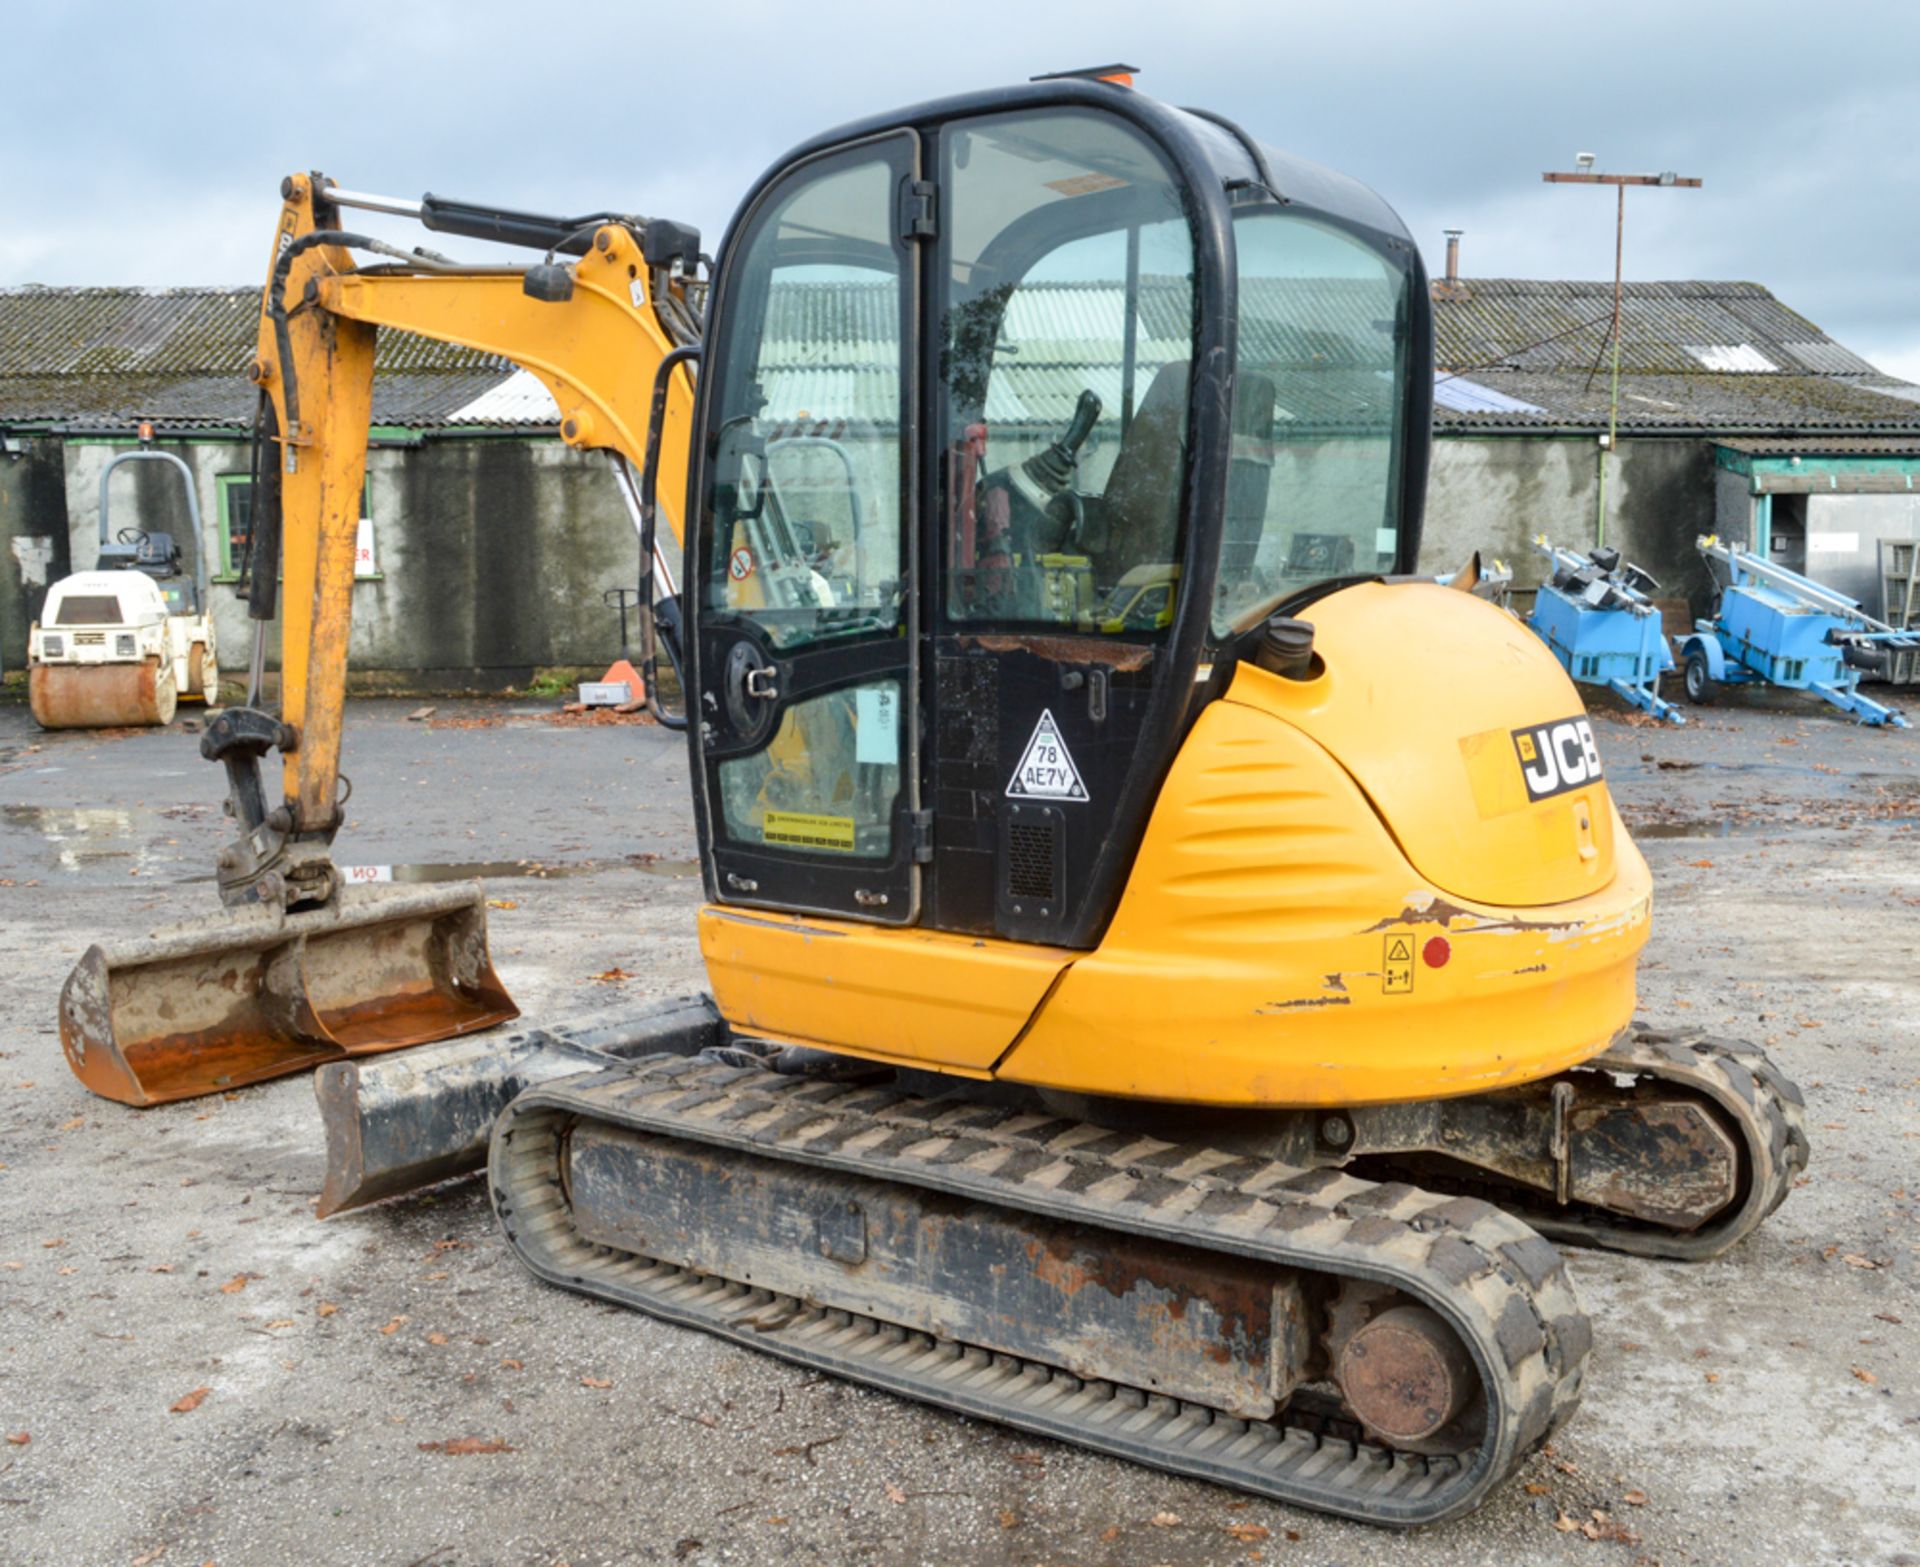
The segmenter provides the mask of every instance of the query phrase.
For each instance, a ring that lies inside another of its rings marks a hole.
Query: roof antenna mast
[[[1613,311],[1610,331],[1612,358],[1608,431],[1600,461],[1595,536],[1596,547],[1604,547],[1607,517],[1606,502],[1608,462],[1616,449],[1622,312],[1625,195],[1628,186],[1649,186],[1675,188],[1700,188],[1703,182],[1698,177],[1682,177],[1670,172],[1655,174],[1611,174],[1594,172],[1595,155],[1589,151],[1576,154],[1576,171],[1544,172],[1542,178],[1547,183],[1603,185],[1615,186],[1617,193],[1615,274]],[[1586,385],[1590,388],[1592,375],[1590,370]]]

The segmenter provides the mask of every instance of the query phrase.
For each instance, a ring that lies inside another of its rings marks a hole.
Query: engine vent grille
[[[1015,898],[1045,900],[1055,896],[1055,832],[1051,823],[1014,823],[1009,826],[1006,886],[1008,895]]]

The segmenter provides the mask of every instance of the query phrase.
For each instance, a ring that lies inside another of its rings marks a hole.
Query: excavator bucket
[[[109,947],[91,946],[63,987],[59,1012],[62,1046],[74,1072],[93,1092],[135,1106],[163,1103],[254,1083],[331,1061],[407,1047],[482,1030],[519,1016],[489,961],[483,888],[476,883],[405,888],[347,887],[325,908],[290,913],[261,905]]]

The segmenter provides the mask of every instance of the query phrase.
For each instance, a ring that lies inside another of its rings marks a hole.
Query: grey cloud
[[[359,187],[416,194],[423,187],[553,210],[622,206],[694,220],[714,239],[749,181],[788,146],[819,129],[902,103],[1113,57],[1142,65],[1141,89],[1228,112],[1262,139],[1348,170],[1393,200],[1437,262],[1443,226],[1465,227],[1468,273],[1598,277],[1612,270],[1612,204],[1603,192],[1543,187],[1538,173],[1590,148],[1606,167],[1700,173],[1705,189],[1630,196],[1627,271],[1632,277],[1735,277],[1763,282],[1858,350],[1920,375],[1920,169],[1910,155],[1920,104],[1912,68],[1920,10],[1904,0],[1824,8],[1767,0],[1731,7],[1679,3],[1294,6],[1190,1],[1167,8],[974,0],[962,7],[741,2],[665,7],[469,0],[289,14],[234,4],[15,8],[4,29],[10,65],[0,124],[0,282],[239,282],[261,270],[280,175],[315,165]]]

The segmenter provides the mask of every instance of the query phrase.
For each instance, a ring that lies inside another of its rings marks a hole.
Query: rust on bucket
[[[401,889],[345,888],[326,908],[289,914],[276,908],[249,908],[124,944],[90,947],[64,985],[59,1008],[60,1037],[70,1066],[87,1088],[131,1106],[156,1104],[241,1086],[320,1064],[472,1033],[519,1016],[489,960],[483,888],[470,884]]]

